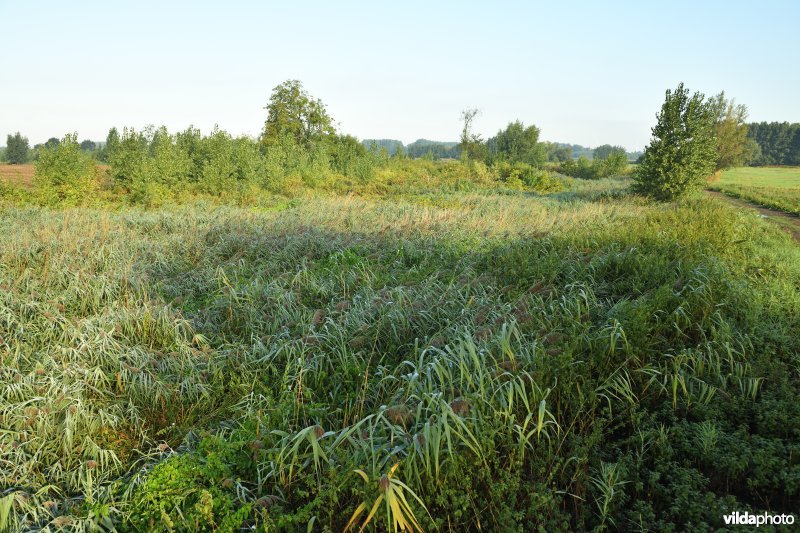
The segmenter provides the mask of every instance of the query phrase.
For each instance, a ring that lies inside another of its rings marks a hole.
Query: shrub
[[[495,165],[495,170],[499,179],[507,186],[511,188],[521,189],[525,188],[539,192],[553,192],[561,189],[561,183],[548,171],[536,168],[528,164],[519,162],[515,163],[500,162]]]
[[[144,161],[148,154],[149,143],[143,133],[137,132],[132,128],[124,128],[123,133],[114,146],[109,146],[107,156],[110,167],[110,174],[116,183],[129,189],[131,184],[140,172]]]
[[[619,175],[625,172],[628,165],[627,156],[624,151],[614,150],[603,159],[595,160],[592,165],[596,179],[600,179]]]
[[[77,138],[77,134],[67,134],[60,143],[49,147],[45,146],[41,150],[35,166],[34,183],[43,202],[48,205],[76,205],[85,204],[92,196],[92,192],[98,187],[96,166],[93,158],[81,150]]]

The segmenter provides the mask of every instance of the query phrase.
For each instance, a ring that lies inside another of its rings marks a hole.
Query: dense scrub
[[[394,520],[442,530],[705,529],[720,527],[722,514],[737,510],[795,512],[800,502],[799,388],[800,252],[779,230],[711,199],[656,205],[625,194],[601,181],[591,189],[536,198],[523,192],[409,193],[390,200],[308,197],[265,210],[197,205],[162,211],[13,208],[0,210],[0,421],[0,526],[16,530],[114,523],[119,530],[231,530],[241,527],[334,530],[367,522],[387,530]]]

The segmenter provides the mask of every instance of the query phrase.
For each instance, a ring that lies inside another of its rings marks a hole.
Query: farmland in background
[[[800,215],[800,167],[741,167],[723,171],[719,179],[712,182],[709,188],[761,205]]]

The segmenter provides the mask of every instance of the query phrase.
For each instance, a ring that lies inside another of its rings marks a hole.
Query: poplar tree
[[[711,108],[704,100],[704,95],[697,92],[690,96],[688,89],[681,83],[674,92],[667,89],[665,101],[657,118],[657,123],[652,129],[652,137],[635,177],[635,189],[640,193],[662,200],[673,200],[702,187],[707,179],[715,170],[717,159],[716,142],[714,128],[716,119]]]
[[[11,164],[22,164],[26,162],[28,158],[29,148],[29,140],[18,132],[16,134],[7,136],[7,143],[5,155],[7,162]]]

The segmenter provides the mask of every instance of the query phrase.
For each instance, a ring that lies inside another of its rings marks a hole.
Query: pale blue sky
[[[172,131],[193,124],[206,132],[216,123],[232,133],[258,135],[265,116],[264,108],[272,88],[285,79],[300,79],[311,93],[323,100],[344,131],[362,138],[379,138],[456,140],[460,128],[459,113],[468,106],[482,109],[475,128],[488,137],[514,118],[540,126],[543,139],[595,146],[606,142],[640,150],[646,143],[665,90],[683,81],[689,88],[711,94],[722,90],[748,106],[752,120],[800,121],[800,0],[781,1],[559,2],[303,2],[290,6],[290,2],[46,1],[0,0],[0,136],[20,129],[34,144],[76,130],[81,138],[104,139],[110,126],[167,125]]]

